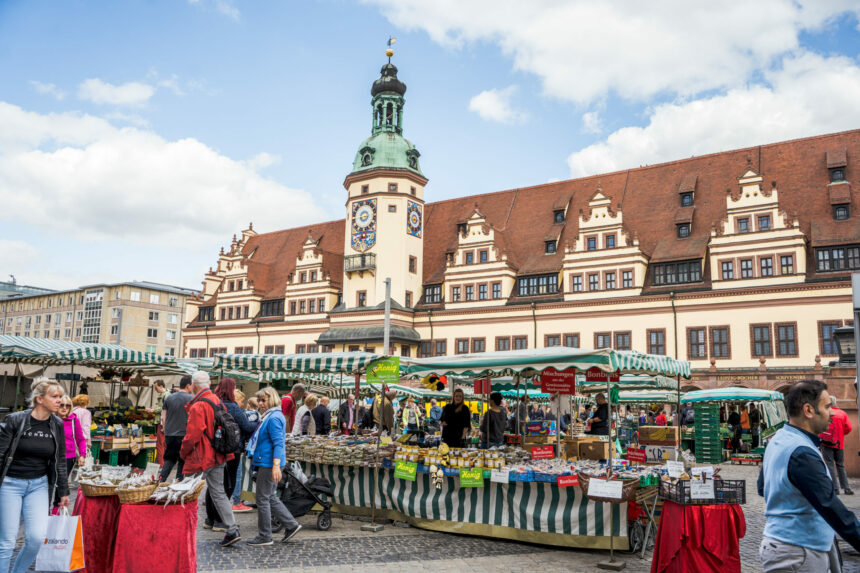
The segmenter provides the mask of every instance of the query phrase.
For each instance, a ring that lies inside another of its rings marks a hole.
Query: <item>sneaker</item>
[[[302,528],[302,527],[299,523],[295,528],[286,530],[283,538],[281,543],[285,543],[295,536]]]
[[[241,536],[238,530],[232,534],[226,534],[220,543],[220,547],[227,547],[232,545],[241,540]]]
[[[261,546],[268,546],[273,545],[273,540],[270,538],[267,539],[258,535],[258,536],[251,540],[246,542],[247,545],[256,547]]]
[[[253,509],[257,509],[257,504],[252,502],[242,502],[245,506],[250,508]]]
[[[211,529],[216,532],[226,532],[227,530],[227,526],[222,522],[218,521],[213,523]]]
[[[250,512],[254,510],[252,508],[247,506],[242,503],[238,503],[240,504],[234,505],[232,507],[232,511],[235,513],[239,513]]]
[[[853,490],[849,489],[845,489],[844,492],[845,495],[854,495],[854,494]]]
[[[204,526],[203,524],[204,529],[212,529],[213,527],[213,522],[207,519],[204,522]]]

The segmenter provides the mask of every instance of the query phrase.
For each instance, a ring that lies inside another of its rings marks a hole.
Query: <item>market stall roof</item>
[[[348,352],[344,353],[324,353],[277,355],[263,354],[220,354],[215,356],[213,367],[228,370],[236,370],[258,372],[307,372],[330,373],[354,373],[364,371],[371,362],[384,358],[384,355],[362,352]]]
[[[785,397],[782,393],[775,391],[764,390],[739,387],[728,387],[724,388],[692,391],[688,392],[681,397],[681,403],[714,402],[725,402],[784,401]]]
[[[621,391],[652,390],[657,390],[664,389],[677,391],[679,387],[677,379],[659,375],[655,376],[641,375],[622,375],[617,383],[610,384],[617,387]],[[578,378],[576,385],[577,393],[597,393],[606,391],[606,382],[587,382],[583,379],[581,382]],[[677,402],[677,398],[675,395],[670,402]]]
[[[33,362],[55,364],[63,362],[49,359],[48,354],[57,350],[74,348],[82,343],[38,338],[7,335],[0,335],[0,362]]]
[[[673,404],[677,402],[677,394],[673,392],[654,390],[636,390],[632,391],[621,391],[616,403],[621,404],[640,404],[663,403],[671,403]]]
[[[441,375],[455,374],[478,377],[497,377],[518,374],[527,376],[537,374],[548,366],[560,369],[576,368],[582,370],[597,368],[605,372],[639,373],[657,375],[691,377],[690,363],[663,356],[644,354],[632,351],[619,351],[611,349],[599,349],[595,350],[558,347],[537,349],[467,354],[442,357],[415,359],[401,358],[401,371],[406,375],[422,377],[434,373]]]
[[[87,343],[5,335],[0,335],[0,362],[34,362],[48,365],[67,364],[77,364],[94,367],[112,366],[142,369],[147,366],[160,366],[166,371],[181,372],[173,358],[138,351],[119,345]]]
[[[413,397],[428,400],[432,398],[447,400],[451,398],[450,392],[446,392],[432,391],[425,388],[420,388],[398,384],[390,384],[388,389],[396,391],[398,395],[412,396]],[[467,389],[463,389],[465,397]]]

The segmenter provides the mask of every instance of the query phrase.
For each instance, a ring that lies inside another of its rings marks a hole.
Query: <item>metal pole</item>
[[[613,534],[614,520],[614,515],[613,508],[610,507],[609,529],[610,543],[610,560],[607,562],[598,562],[597,567],[601,569],[616,570],[621,570],[625,568],[626,564],[622,562],[616,562],[614,558],[614,538]],[[607,373],[607,397],[609,424],[609,436],[608,434],[609,443],[607,481],[611,475],[614,444],[612,437],[612,414],[611,416],[612,407],[610,383],[610,373]]]
[[[391,292],[391,279],[387,277],[384,282],[385,286],[384,322],[384,349],[382,353],[384,355],[390,355],[390,314]]]

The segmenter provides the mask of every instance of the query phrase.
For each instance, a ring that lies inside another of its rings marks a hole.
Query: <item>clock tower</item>
[[[405,307],[413,307],[421,296],[422,278],[424,222],[424,190],[427,180],[420,170],[419,153],[415,146],[403,137],[403,113],[406,85],[397,78],[397,69],[389,60],[393,52],[388,50],[389,61],[382,68],[380,77],[374,81],[371,89],[372,125],[371,136],[361,144],[355,157],[352,172],[345,178],[344,185],[348,193],[346,205],[344,259],[343,304],[347,309],[375,306],[385,301],[385,278],[391,278],[391,300]]]

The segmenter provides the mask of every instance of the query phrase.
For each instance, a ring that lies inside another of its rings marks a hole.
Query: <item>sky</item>
[[[109,281],[148,280],[196,289],[221,248],[252,221],[258,233],[344,218],[344,183],[359,144],[371,134],[370,86],[385,62],[386,41],[393,36],[398,77],[407,84],[404,135],[420,149],[428,202],[585,176],[725,150],[860,128],[860,3],[848,0],[761,0],[754,2],[495,0],[127,0],[120,2],[29,0],[0,0],[0,280],[57,289]]]

